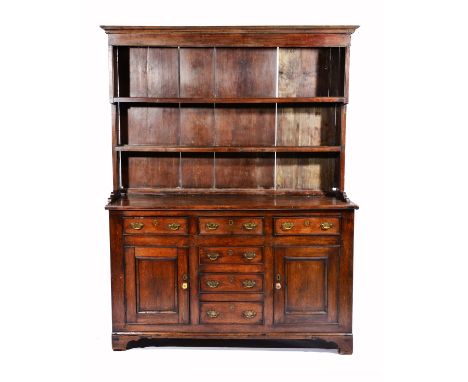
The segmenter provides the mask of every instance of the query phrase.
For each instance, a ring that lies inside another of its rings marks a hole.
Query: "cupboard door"
[[[274,318],[275,324],[303,324],[326,323],[337,323],[338,266],[339,248],[335,247],[284,247],[275,249],[275,299]]]
[[[127,323],[158,324],[179,324],[188,323],[189,314],[188,273],[187,250],[182,248],[140,247],[126,247],[125,258],[126,295],[127,304],[126,311]]]

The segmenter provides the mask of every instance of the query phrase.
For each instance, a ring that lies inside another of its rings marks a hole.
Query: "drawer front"
[[[214,217],[212,218],[199,218],[198,222],[200,234],[211,235],[227,235],[231,234],[246,235],[263,235],[263,218],[256,217],[248,218],[232,217],[234,218]]]
[[[335,235],[340,233],[340,219],[337,217],[330,217],[324,216],[322,217],[302,217],[280,218],[274,218],[274,231],[275,235]]]
[[[263,320],[263,304],[256,302],[206,302],[200,304],[200,323],[205,324],[262,324]]]
[[[242,273],[236,274],[228,274],[206,273],[200,275],[200,290],[202,293],[223,292],[259,292],[263,291],[263,274],[246,274]]]
[[[200,264],[256,264],[263,263],[263,255],[261,247],[201,247],[199,250],[199,258]]]
[[[143,233],[150,234],[163,234],[184,235],[188,233],[188,225],[187,218],[175,217],[155,217],[151,218],[124,218],[124,234],[139,234]]]

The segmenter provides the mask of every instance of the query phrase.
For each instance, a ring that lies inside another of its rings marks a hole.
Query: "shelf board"
[[[273,97],[265,98],[218,98],[214,97],[202,98],[164,98],[142,97],[113,97],[113,103],[143,103],[166,104],[176,103],[189,104],[210,104],[214,103],[229,104],[257,104],[280,103],[342,103],[346,102],[346,97],[303,97],[299,98],[293,97],[285,97],[277,98]]]
[[[336,153],[341,152],[341,146],[258,146],[244,147],[222,146],[199,147],[165,146],[141,145],[124,145],[122,146],[116,146],[114,151],[125,152],[190,152],[194,153],[199,152],[230,152],[234,153],[253,152],[298,152],[321,153]]]

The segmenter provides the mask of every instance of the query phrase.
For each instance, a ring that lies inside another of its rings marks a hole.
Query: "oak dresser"
[[[357,26],[168,27],[136,27],[102,26],[108,35],[112,130],[113,190],[106,208],[109,212],[111,256],[113,350],[152,345],[163,339],[302,341],[315,347],[336,348],[342,354],[352,354],[352,289],[354,212],[357,207],[344,193],[346,110],[348,99],[350,38]]]

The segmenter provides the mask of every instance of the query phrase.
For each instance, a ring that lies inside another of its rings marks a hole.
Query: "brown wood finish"
[[[359,208],[344,193],[346,117],[349,87],[349,45],[355,26],[171,27],[110,27],[104,27],[109,36],[109,97],[112,104],[113,190],[107,206],[110,220],[112,290],[113,350],[156,344],[161,339],[187,339],[264,340],[305,341],[315,346],[338,349],[341,354],[352,354],[352,294],[354,209]]]

